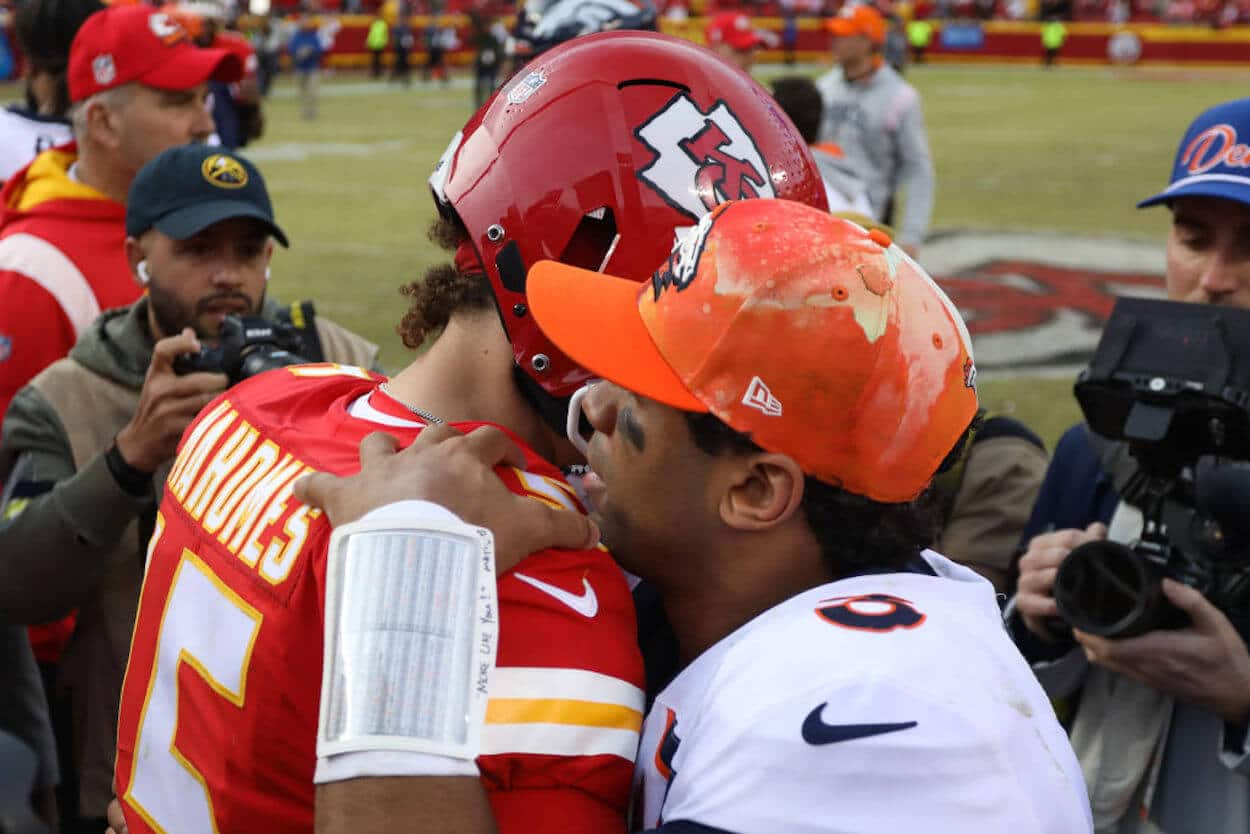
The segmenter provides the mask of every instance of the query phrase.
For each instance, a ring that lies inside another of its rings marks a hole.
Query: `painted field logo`
[[[1162,245],[1118,239],[986,233],[953,233],[928,241],[920,254],[925,266],[953,301],[968,324],[979,371],[1004,372],[1076,371],[1088,361],[1118,295],[1164,297],[1164,254]]]

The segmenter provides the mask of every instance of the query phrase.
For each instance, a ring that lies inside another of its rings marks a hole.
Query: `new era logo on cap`
[[[764,382],[756,375],[752,380],[742,400],[742,404],[758,410],[767,416],[778,417],[782,416],[783,412],[782,404],[772,393]]]

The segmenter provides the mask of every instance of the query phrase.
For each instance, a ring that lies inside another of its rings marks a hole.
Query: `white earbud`
[[[265,279],[268,283],[271,277],[271,269],[267,266],[265,269]]]
[[[146,265],[146,260],[141,260],[136,267],[139,282],[144,286],[149,285],[151,278]]]

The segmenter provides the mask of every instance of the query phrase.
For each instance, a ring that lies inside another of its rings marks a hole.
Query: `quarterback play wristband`
[[[350,752],[390,750],[424,753],[472,761],[478,754],[490,675],[494,665],[497,628],[493,541],[490,531],[455,521],[408,517],[397,520],[393,515],[379,519],[375,516],[335,529],[328,552],[323,675],[317,751],[319,758]]]

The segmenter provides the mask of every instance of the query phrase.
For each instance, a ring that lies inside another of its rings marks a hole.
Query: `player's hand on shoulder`
[[[1050,532],[1033,537],[1030,541],[1027,550],[1018,563],[1019,577],[1016,601],[1018,610],[1027,628],[1036,635],[1048,640],[1055,639],[1052,623],[1060,617],[1053,593],[1053,587],[1059,566],[1073,549],[1083,543],[1106,538],[1106,526],[1096,521],[1084,530],[1067,529]]]
[[[143,472],[154,472],[160,465],[174,457],[182,434],[202,408],[228,387],[225,374],[200,372],[178,376],[173,367],[175,359],[182,354],[198,352],[200,344],[191,328],[185,328],[180,334],[159,340],[155,345],[134,415],[118,434],[116,441],[119,452],[129,465]]]
[[[447,426],[432,426],[423,430],[411,445],[399,452],[394,437],[381,432],[369,435],[360,444],[361,471],[348,478],[321,472],[304,477],[295,484],[295,495],[302,502],[323,509],[334,526],[358,520],[372,510],[403,500],[426,500],[443,506],[466,522],[490,529],[494,535],[496,570],[502,574],[530,553],[549,548],[587,549],[596,546],[600,532],[587,517],[571,511],[561,510],[511,492],[495,472],[495,467],[503,464],[525,469],[525,455],[500,429],[484,426],[466,434]]]

